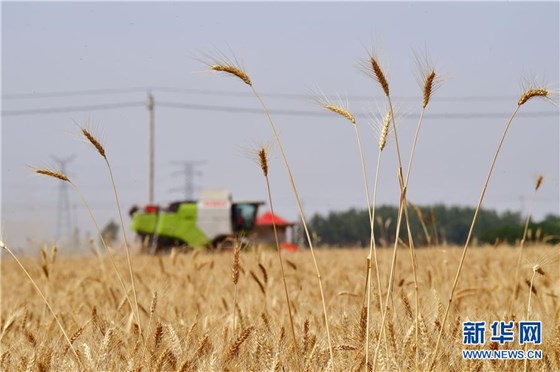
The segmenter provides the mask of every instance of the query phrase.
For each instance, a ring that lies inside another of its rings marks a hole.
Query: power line
[[[190,104],[171,102],[164,102],[158,101],[158,106],[165,107],[191,110],[212,111],[235,113],[239,113],[262,114],[262,110],[249,108],[214,105]],[[424,118],[439,119],[460,119],[483,118],[498,118],[507,117],[511,113],[447,113],[433,114],[424,114]],[[276,115],[299,116],[327,117],[332,117],[332,114],[318,110],[314,111],[310,110],[271,109],[270,109],[269,110],[270,113]],[[524,113],[518,113],[517,117],[552,117],[560,115],[558,111],[540,111],[542,112]],[[364,119],[370,118],[370,114],[364,113],[358,113],[353,116]],[[400,118],[415,118],[415,114],[401,114]]]
[[[168,93],[223,96],[248,97],[253,97],[252,92],[187,88],[183,88],[164,86],[137,86],[139,87],[121,88],[113,88],[82,90],[52,91],[27,93],[9,94],[3,94],[2,99],[7,100],[30,99],[55,98],[66,97],[100,95],[107,95],[133,93],[150,91]],[[450,102],[477,102],[500,101],[515,101],[518,97],[514,96],[500,95],[475,95],[473,96],[439,96],[433,97],[434,101]],[[305,100],[312,99],[314,94],[295,93],[285,92],[287,93],[267,92],[261,95],[271,98]],[[369,101],[377,99],[383,99],[386,97],[379,95],[375,96],[365,95],[350,95],[343,97],[355,101]],[[422,98],[419,96],[394,96],[394,100],[407,101],[417,101]],[[333,94],[327,94],[328,97],[334,97],[339,95]]]
[[[213,90],[186,88],[180,88],[159,86],[152,88],[155,91],[184,94],[214,95],[223,96],[249,97],[254,98],[253,93],[249,92]],[[451,102],[476,102],[499,101],[515,101],[519,97],[511,96],[489,96],[477,95],[475,96],[437,96],[433,98],[434,101]],[[291,93],[277,93],[269,92],[261,94],[263,96],[273,98],[305,100],[309,100],[314,98],[315,94]],[[370,101],[378,99],[386,99],[385,95],[376,95],[372,96],[366,95],[349,95],[342,98],[354,101]],[[393,100],[406,101],[418,101],[422,98],[419,96],[392,96]],[[338,97],[338,94],[326,94],[327,97]]]
[[[10,116],[31,115],[42,114],[65,113],[69,112],[92,111],[123,108],[132,107],[145,106],[145,102],[135,101],[137,102],[129,102],[115,103],[81,106],[70,106],[62,107],[44,108],[34,109],[12,110],[2,110],[2,116]]]
[[[104,95],[113,94],[120,94],[138,92],[144,92],[148,89],[145,87],[132,87],[130,88],[109,88],[101,89],[79,90],[58,91],[42,92],[25,93],[13,94],[6,94],[2,95],[2,99],[8,100],[25,99],[31,99],[50,98],[74,96]]]
[[[84,112],[102,110],[145,106],[145,102],[137,101],[128,102],[81,106],[73,106],[46,108],[19,110],[6,110],[2,111],[2,116],[13,116],[77,112],[86,111]],[[196,104],[192,104],[176,102],[157,101],[156,106],[158,107],[204,111],[255,114],[262,114],[262,110],[254,108],[231,106]],[[510,113],[489,112],[487,113],[470,113],[437,113],[425,114],[425,118],[438,119],[470,119],[493,118],[501,118],[509,116]],[[321,117],[333,116],[331,114],[318,110],[271,109],[270,113],[275,115],[294,116]],[[533,118],[552,117],[558,117],[559,111],[522,112],[516,115],[519,117]],[[366,113],[357,113],[355,116],[362,119],[371,117]],[[415,118],[415,114],[402,114],[401,118]]]

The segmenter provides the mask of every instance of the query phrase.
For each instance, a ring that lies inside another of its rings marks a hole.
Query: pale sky
[[[257,165],[245,155],[244,148],[272,139],[266,119],[246,85],[235,79],[211,74],[201,60],[205,54],[233,56],[239,60],[272,110],[308,217],[315,213],[365,207],[361,170],[353,130],[346,121],[322,111],[312,99],[315,91],[348,98],[349,108],[357,117],[372,185],[379,136],[370,127],[367,113],[382,110],[385,103],[378,85],[359,70],[359,63],[373,47],[387,67],[392,94],[400,112],[407,115],[398,118],[398,133],[404,160],[408,158],[421,105],[421,90],[416,82],[413,50],[427,51],[446,80],[429,105],[421,131],[408,192],[409,200],[417,204],[445,203],[450,205],[475,206],[499,138],[520,94],[523,78],[535,79],[559,89],[559,2],[387,3],[182,3],[28,3],[2,2],[2,217],[3,238],[14,247],[35,249],[38,243],[52,241],[57,229],[58,181],[34,175],[27,165],[56,167],[52,158],[75,155],[66,172],[82,190],[101,226],[118,218],[106,168],[100,157],[79,138],[77,125],[91,115],[114,170],[123,209],[147,201],[147,132],[146,87],[152,87],[155,98],[156,154],[155,202],[162,203],[182,199],[183,180],[172,161],[204,160],[197,186],[230,189],[235,199],[267,200],[265,184]],[[535,219],[559,212],[559,107],[537,100],[524,104],[505,141],[483,207],[499,210],[527,210],[536,177],[544,173],[545,179],[534,206]],[[286,219],[297,220],[297,208],[277,150],[269,168],[276,211]],[[393,140],[384,152],[377,204],[397,204],[396,154]],[[94,229],[75,192],[68,190],[73,220],[83,234]],[[27,111],[53,108],[74,109],[68,112]],[[105,94],[83,95],[76,91],[102,90]],[[66,92],[70,94],[39,96],[49,92]]]

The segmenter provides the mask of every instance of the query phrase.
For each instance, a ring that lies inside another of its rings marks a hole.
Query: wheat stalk
[[[550,99],[551,94],[548,90],[544,89],[530,89],[523,92],[517,104],[517,106],[511,115],[507,123],[495,153],[487,176],[483,186],[482,190],[471,224],[455,277],[450,294],[440,330],[429,366],[430,370],[434,365],[448,315],[464,262],[470,243],[480,208],[482,203],[495,165],[500,151],[510,126],[521,107],[524,104],[530,99],[534,97],[542,97]],[[545,90],[539,94],[534,93],[539,90]]]
[[[529,321],[531,317],[531,296],[534,291],[534,286],[533,288],[534,280],[535,276],[537,273],[544,276],[545,274],[544,270],[542,269],[541,265],[537,264],[532,267],[532,274],[530,282],[528,296],[528,300],[526,316],[526,321]],[[528,358],[525,358],[524,365],[524,372],[527,372],[528,364]],[[528,345],[526,342],[524,346],[525,353],[527,353],[527,349]]]
[[[374,225],[375,217],[375,211],[377,203],[377,195],[379,174],[381,159],[381,155],[386,145],[392,115],[389,110],[384,117],[382,122],[378,144],[378,154],[374,179],[373,204],[371,208],[370,219],[370,245],[368,255],[366,259],[367,263],[366,286],[367,290],[366,300],[365,337],[365,365],[368,365],[369,361],[369,330],[370,320],[371,298],[371,274],[372,269],[371,260],[373,255],[375,265],[377,280],[379,303],[379,311],[381,312],[382,301],[381,284],[378,261],[377,254],[377,249],[375,239]]]
[[[298,365],[298,369],[301,369],[299,357],[299,349],[296,336],[291,306],[285,274],[280,245],[277,230],[276,223],[274,217],[275,216],[268,173],[269,168],[268,161],[269,152],[265,146],[261,146],[257,152],[260,166],[266,181],[267,194],[271,211],[273,217],[272,220],[273,230],[275,241],[278,258],[280,265],[281,273],[287,305],[291,331],[293,340],[293,344],[296,351],[296,358]],[[265,274],[266,271],[262,270]]]
[[[252,92],[260,104],[266,116],[281,154],[282,159],[295,197],[298,210],[303,226],[310,249],[315,268],[316,273],[318,280],[322,303],[324,319],[329,347],[330,358],[333,360],[334,355],[333,351],[325,299],[321,276],[318,264],[316,259],[312,241],[304,214],[303,209],[291,170],[276,128],[273,122],[268,109],[261,97],[256,90],[245,72],[238,67],[230,64],[228,65],[214,64],[213,70],[222,70],[227,73],[234,75],[239,78],[251,87]],[[243,76],[247,76],[247,79],[243,79]],[[239,74],[239,70],[244,74]],[[230,68],[235,66],[235,69]]]
[[[511,300],[510,301],[510,306],[509,313],[511,313],[513,305],[515,299],[515,295],[518,289],[519,285],[518,280],[518,276],[522,258],[523,252],[524,247],[532,212],[536,198],[537,192],[541,185],[544,178],[541,174],[536,180],[533,194],[527,214],[525,222],[523,234],[520,243],[518,258],[515,273],[513,278],[514,286]]]
[[[410,178],[417,142],[423,119],[425,110],[433,93],[439,85],[439,78],[434,69],[428,67],[424,67],[423,79],[423,98],[422,107],[417,127],[414,138],[409,161],[408,163],[404,189],[407,190]],[[406,193],[404,193],[404,201],[402,205],[405,214],[406,224],[409,241],[409,245],[414,279],[415,301],[415,341],[418,346],[418,339],[419,309],[419,302],[418,285],[416,269],[416,258],[414,250],[412,235],[409,222],[408,208],[408,204],[406,200]],[[418,368],[419,359],[418,348],[416,348],[415,361],[417,370]],[[426,57],[426,66],[430,65],[428,58]],[[399,225],[401,220],[396,220]]]
[[[389,89],[388,81],[375,56],[371,54],[366,65],[366,73],[379,83],[387,98],[391,115],[391,119],[393,126],[398,163],[398,177],[401,193],[396,229],[396,234],[391,265],[385,308],[382,314],[382,320],[381,327],[382,331],[379,335],[374,357],[373,368],[375,372],[377,361],[377,357],[379,352],[379,348],[381,344],[381,337],[384,332],[385,319],[389,308],[389,299],[392,294],[393,285],[394,271],[396,264],[397,250],[400,232],[400,222],[402,219],[402,213],[404,209],[408,235],[409,235],[409,245],[411,253],[412,265],[414,271],[415,285],[417,284],[415,269],[415,262],[413,248],[413,239],[410,230],[408,214],[406,207],[406,188],[403,176],[403,171],[401,155],[396,127],[394,111]],[[368,362],[368,355],[366,355],[366,366]]]
[[[408,164],[406,177],[403,182],[402,175],[402,165],[396,130],[394,126],[395,133],[395,138],[399,163],[399,174],[401,185],[401,201],[397,221],[397,227],[394,250],[394,258],[393,263],[396,263],[396,249],[400,233],[400,228],[403,212],[404,211],[407,232],[409,243],[409,249],[414,280],[415,300],[415,334],[416,344],[418,344],[418,328],[419,306],[418,283],[416,269],[416,255],[415,255],[413,238],[409,222],[408,205],[406,197],[417,142],[425,110],[433,94],[441,83],[439,76],[431,66],[427,56],[423,65],[417,57],[418,64],[421,71],[421,79],[423,95],[422,108],[413,142],[410,158]],[[388,309],[388,303],[389,295],[392,291],[392,273],[391,273],[388,291],[386,310]],[[419,357],[417,347],[415,356],[416,366],[418,370]],[[389,102],[392,111],[392,106],[390,96],[386,92]],[[380,74],[372,67],[373,71],[376,76]],[[394,270],[394,265],[392,265],[391,272],[395,271]],[[382,321],[383,328],[385,314]],[[378,76],[377,81],[381,81]],[[394,125],[394,116],[392,119]],[[376,353],[379,347],[379,342]],[[375,58],[369,57],[373,60]]]
[[[135,284],[130,251],[130,248],[126,234],[126,228],[123,219],[119,200],[112,170],[104,149],[99,140],[85,128],[81,128],[82,133],[84,136],[92,145],[104,159],[108,169],[113,191],[116,203],[124,242],[129,272],[135,306],[137,319],[141,335],[142,333],[142,328],[140,320],[136,288]]]
[[[234,242],[233,257],[231,277],[234,285],[233,313],[233,321],[232,334],[236,334],[236,320],[237,298],[238,287],[239,275],[239,259],[241,244],[238,239],[235,239]]]
[[[366,308],[367,319],[365,325],[366,331],[365,336],[365,352],[368,353],[369,343],[369,311],[371,284],[370,282],[372,253],[375,255],[375,263],[377,275],[379,295],[381,295],[379,272],[375,243],[374,223],[375,215],[375,200],[372,207],[370,200],[368,179],[365,164],[360,136],[354,116],[343,105],[336,105],[329,103],[327,98],[324,96],[320,102],[324,108],[344,117],[351,121],[354,127],[361,164],[365,193],[370,225],[370,248],[368,256],[366,258],[366,282],[365,287],[367,292],[364,296],[363,302],[367,301],[367,305],[361,307]],[[379,143],[379,154],[377,162],[375,181],[375,187],[377,187],[377,182],[379,169],[380,157],[383,148],[385,147],[389,124],[389,120],[385,120],[381,133]],[[374,190],[374,199],[377,196]],[[390,114],[387,114],[386,118],[390,117]]]
[[[151,330],[151,323],[157,307],[157,299],[158,301],[157,291],[154,291],[152,296],[152,300],[151,302],[149,316],[147,330],[147,335],[149,335]],[[143,360],[147,349],[147,343],[144,343],[144,346],[142,356]]]

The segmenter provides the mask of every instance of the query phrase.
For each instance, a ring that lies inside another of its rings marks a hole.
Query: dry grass
[[[286,275],[300,347],[298,356],[288,334],[289,323],[277,254],[272,251],[242,252],[239,258],[238,299],[238,333],[233,335],[229,324],[232,314],[231,252],[218,254],[200,253],[160,257],[139,256],[134,259],[142,321],[146,326],[151,317],[152,326],[147,337],[147,349],[144,356],[139,331],[120,285],[112,273],[94,258],[57,258],[48,280],[54,289],[49,300],[85,368],[92,370],[193,370],[206,371],[239,370],[248,371],[297,370],[298,360],[305,364],[304,370],[318,371],[327,369],[329,354],[319,296],[314,280],[314,267],[307,252],[287,255]],[[461,371],[470,370],[516,371],[523,368],[523,361],[463,361],[462,356],[462,322],[466,320],[520,320],[526,315],[529,290],[524,284],[516,297],[512,313],[505,314],[514,285],[510,273],[517,259],[511,248],[487,248],[471,250],[451,311],[435,370]],[[44,310],[45,305],[15,261],[5,257],[2,262],[1,370],[78,370],[77,362],[52,316]],[[324,277],[337,370],[365,370],[362,295],[364,278],[363,263],[364,250],[317,250],[318,263],[329,268]],[[426,370],[441,322],[444,305],[442,301],[449,291],[462,250],[448,247],[444,249],[426,249],[417,251],[420,294],[423,299],[420,311],[418,355],[421,369]],[[399,257],[394,300],[387,317],[387,345],[390,355],[385,355],[385,345],[380,349],[378,363],[381,370],[411,370],[415,368],[414,316],[410,301],[414,294],[410,259]],[[560,316],[558,276],[554,266],[543,263],[545,275],[534,277],[530,317],[543,321],[543,361],[528,361],[528,370],[547,371],[560,369]],[[40,288],[48,285],[38,257],[21,260]],[[557,254],[557,248],[541,246],[526,248],[527,262],[540,262],[542,255]],[[382,284],[385,292],[391,258],[390,250],[378,250]],[[374,305],[371,312],[371,348],[380,330],[381,315]],[[532,281],[534,272],[532,266],[523,266],[517,282]],[[120,271],[127,271],[126,258],[120,256],[116,261]],[[251,274],[259,276],[266,291],[262,293]],[[497,347],[501,349],[519,348],[516,342]],[[158,292],[156,307],[153,299]],[[264,280],[263,268],[269,280]],[[483,348],[491,348],[489,341]]]

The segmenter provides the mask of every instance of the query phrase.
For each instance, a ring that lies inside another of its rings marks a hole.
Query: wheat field
[[[106,257],[55,257],[57,253],[46,250],[36,258],[26,257],[22,262],[48,300],[69,336],[80,361],[75,357],[44,302],[14,260],[6,257],[2,260],[1,367],[3,371],[89,370],[132,371],[222,371],[365,370],[363,306],[367,251],[362,249],[316,250],[317,260],[321,267],[335,359],[330,363],[320,298],[312,262],[307,251],[284,254],[285,271],[294,320],[297,347],[292,341],[279,265],[275,251],[256,248],[241,252],[239,261],[236,326],[233,330],[233,311],[232,252],[211,253],[203,252],[174,253],[164,256],[133,255],[132,259],[141,318],[139,327],[114,272]],[[557,262],[558,249],[548,246],[531,246],[526,249],[519,279],[513,277],[518,247],[473,248],[465,263],[465,269],[452,306],[434,370],[451,371],[515,371],[523,368],[523,361],[465,361],[462,357],[462,321],[522,320],[526,312],[533,266],[538,264],[544,274],[534,277],[531,318],[543,322],[542,360],[528,361],[528,369],[535,371],[560,371],[560,313]],[[420,314],[418,351],[414,342],[413,277],[406,248],[399,249],[394,291],[377,362],[377,370],[427,370],[461,251],[456,247],[417,249]],[[370,326],[370,351],[375,349],[381,319],[376,282],[374,282]],[[386,289],[392,249],[378,249],[382,287]],[[123,275],[127,272],[127,258],[118,255],[115,265]],[[520,348],[514,342],[503,346],[487,342],[481,349]],[[516,282],[519,284],[512,310],[508,311]]]

